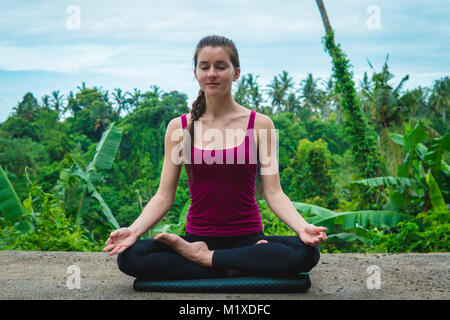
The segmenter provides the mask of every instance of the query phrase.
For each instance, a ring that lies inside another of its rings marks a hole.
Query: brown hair
[[[209,35],[204,37],[198,42],[194,56],[194,68],[198,67],[197,66],[198,60],[198,56],[200,52],[203,48],[208,46],[215,47],[222,47],[229,55],[232,64],[235,69],[240,67],[239,56],[235,45],[233,41],[225,37],[217,35]],[[191,139],[191,147],[194,142],[194,121],[198,120],[202,116],[206,109],[206,102],[204,90],[200,89],[197,99],[193,102],[190,114],[191,114],[191,122],[187,127],[189,131]],[[189,180],[193,182],[192,168],[192,164],[188,163],[184,163],[184,164]],[[186,144],[185,142],[184,147],[187,148]]]

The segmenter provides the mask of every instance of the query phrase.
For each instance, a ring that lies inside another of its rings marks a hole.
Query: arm
[[[159,187],[157,192],[153,198],[148,202],[141,214],[128,229],[134,233],[138,238],[162,219],[167,213],[173,204],[176,192],[182,164],[177,162],[174,156],[178,144],[177,133],[180,133],[181,123],[178,117],[169,122],[165,137],[165,151],[164,160]]]
[[[280,182],[277,157],[278,153],[278,145],[275,138],[275,129],[272,121],[269,117],[265,116],[261,123],[260,128],[265,129],[266,135],[260,133],[259,146],[259,156],[261,160],[260,166],[261,168],[261,177],[264,194],[264,198],[270,208],[276,216],[300,236],[305,243],[315,245],[327,239],[325,234],[326,228],[320,227],[316,227],[308,223],[299,213],[293,205],[291,201],[283,191]]]

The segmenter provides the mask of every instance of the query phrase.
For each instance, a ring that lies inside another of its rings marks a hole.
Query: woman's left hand
[[[325,227],[319,227],[312,224],[308,224],[300,231],[299,236],[300,238],[305,244],[313,246],[317,246],[321,243],[327,240],[327,236],[326,234],[327,228]]]

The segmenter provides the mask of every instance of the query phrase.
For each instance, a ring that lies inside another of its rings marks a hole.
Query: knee
[[[298,249],[297,252],[296,257],[293,269],[296,273],[299,272],[309,272],[318,264],[320,257],[320,253],[318,247],[314,246],[306,246],[299,251]]]
[[[308,257],[306,265],[307,270],[304,272],[308,272],[312,270],[318,263],[320,259],[320,254],[319,247],[317,246],[313,246],[309,249],[308,256]]]
[[[135,276],[135,268],[134,266],[136,262],[133,246],[129,248],[128,248],[117,256],[117,264],[120,271],[130,276]]]

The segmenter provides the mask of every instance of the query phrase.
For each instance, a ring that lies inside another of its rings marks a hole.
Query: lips
[[[219,85],[219,83],[207,83],[207,85],[214,85],[212,86],[216,85]]]

